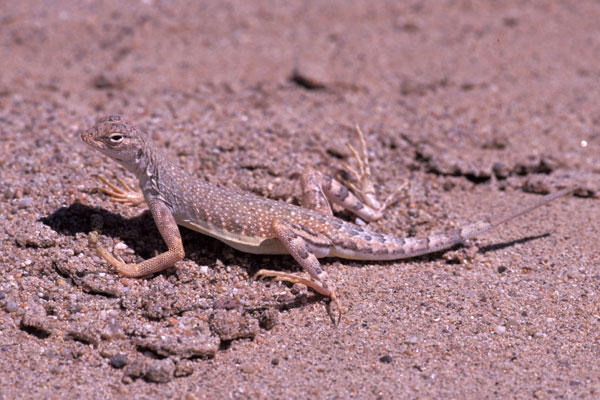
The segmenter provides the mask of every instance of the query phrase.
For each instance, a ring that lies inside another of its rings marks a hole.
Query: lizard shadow
[[[167,250],[166,246],[148,209],[130,219],[102,208],[88,206],[76,202],[66,207],[61,207],[49,215],[39,220],[58,233],[73,236],[80,234],[88,234],[94,230],[100,230],[103,235],[118,238],[122,241],[140,257],[147,259]],[[291,256],[273,255],[256,255],[240,252],[213,238],[183,227],[180,227],[186,258],[193,261],[198,265],[214,265],[220,257],[231,263],[239,265],[248,272],[249,277],[266,266],[274,266],[267,268],[297,272],[302,270]],[[324,298],[318,294],[298,295],[271,306],[283,310],[297,308],[320,301]],[[550,236],[546,233],[500,243],[496,243],[480,247],[478,252],[483,254]],[[458,245],[451,248],[433,253],[407,259],[384,261],[379,262],[383,265],[401,262],[405,263],[432,260],[439,260],[446,251],[457,249],[463,245]],[[359,268],[373,262],[367,261],[345,261]],[[172,274],[174,269],[170,268],[157,274]],[[337,258],[328,258],[325,260],[334,260]],[[224,299],[215,299],[222,302]]]
[[[144,212],[132,218],[126,218],[102,208],[94,207],[75,202],[67,207],[61,207],[48,216],[42,218],[38,220],[60,234],[75,236],[81,233],[86,235],[95,230],[100,231],[103,235],[118,237],[138,254],[142,256],[149,256],[157,247],[147,239],[156,234],[161,235],[153,222],[152,216],[148,212]],[[166,250],[164,243],[159,245]]]
[[[136,216],[127,218],[103,208],[89,206],[76,202],[67,207],[61,207],[49,215],[40,219],[40,221],[58,233],[70,236],[75,236],[80,233],[87,235],[94,230],[99,231],[102,235],[117,238],[123,242],[138,255],[145,259],[168,250],[150,212],[146,209]],[[208,263],[214,263],[215,259],[230,249],[228,246],[213,238],[183,227],[179,226],[186,256],[201,265]]]
[[[76,202],[66,207],[61,207],[48,216],[43,217],[38,220],[60,234],[71,236],[82,234],[86,235],[95,230],[99,231],[102,235],[117,238],[126,244],[137,256],[147,259],[168,250],[149,211],[145,210],[136,216],[128,218],[100,207],[93,207]],[[247,271],[248,275],[252,276],[259,270],[265,267],[284,270],[300,270],[299,266],[291,256],[271,255],[256,255],[244,253],[234,249],[214,238],[180,226],[180,230],[185,252],[185,258],[193,261],[198,265],[215,265],[218,259],[223,258],[229,262],[236,264]],[[323,297],[319,295],[309,295],[287,301],[278,302],[277,308],[282,309],[300,308],[304,305],[320,301]],[[173,273],[173,267],[153,275]]]
[[[521,244],[540,239],[550,237],[550,233],[544,233],[537,235],[524,237],[519,239],[512,240],[504,242],[490,244],[485,246],[479,247],[478,252],[484,254],[492,251],[501,250],[507,248],[512,247],[517,244]]]

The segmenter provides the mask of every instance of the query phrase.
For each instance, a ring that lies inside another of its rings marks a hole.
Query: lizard
[[[353,146],[347,145],[358,163],[358,170],[345,165],[358,183],[345,186],[330,175],[306,168],[300,176],[302,191],[301,206],[266,198],[238,189],[223,187],[198,178],[180,169],[165,156],[145,132],[118,116],[108,116],[98,120],[95,125],[81,134],[84,142],[118,162],[137,177],[141,192],[132,189],[122,180],[118,178],[119,187],[101,176],[97,177],[107,186],[100,189],[114,201],[131,206],[146,204],[169,250],[136,264],[127,264],[99,245],[97,232],[89,235],[89,245],[95,248],[98,254],[120,273],[128,277],[142,277],[171,267],[185,256],[178,225],[209,235],[240,251],[257,254],[290,254],[309,276],[264,269],[257,271],[255,278],[267,277],[276,280],[303,284],[326,297],[337,307],[338,324],[342,313],[335,285],[317,259],[325,257],[335,257],[357,260],[392,260],[410,258],[449,249],[497,226],[572,192],[574,188],[566,188],[544,196],[527,205],[501,216],[491,217],[462,227],[426,237],[399,237],[378,233],[334,216],[330,203],[338,204],[367,222],[380,219],[397,191],[382,203],[377,199],[372,181],[364,136],[361,130],[356,126],[360,141],[360,154]]]

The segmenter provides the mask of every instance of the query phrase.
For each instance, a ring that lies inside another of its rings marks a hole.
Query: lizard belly
[[[188,221],[179,221],[179,224],[189,229],[199,232],[217,239],[237,250],[248,253],[257,254],[289,254],[281,242],[275,238],[267,238],[243,235],[227,231],[223,229],[212,226],[204,226]]]

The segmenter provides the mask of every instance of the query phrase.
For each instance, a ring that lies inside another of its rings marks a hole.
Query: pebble
[[[173,379],[175,370],[175,364],[171,359],[167,358],[162,360],[154,360],[149,363],[146,371],[144,376],[148,381],[158,383],[165,383],[170,381]]]
[[[502,325],[498,325],[497,327],[496,325],[496,333],[499,334],[504,334],[506,331],[506,327]]]
[[[509,317],[506,321],[505,326],[508,328],[515,329],[519,328],[520,325],[518,321],[514,319],[510,318]]]
[[[127,360],[126,355],[122,354],[117,354],[110,359],[110,364],[113,368],[120,369],[124,367],[127,363]]]
[[[24,197],[20,199],[18,203],[18,207],[19,209],[23,209],[31,207],[33,203],[33,201],[31,197]]]
[[[146,365],[144,361],[140,359],[138,359],[128,364],[124,371],[124,376],[122,380],[123,383],[131,383],[135,379],[143,376],[146,371]]]
[[[191,360],[185,359],[186,360],[182,360],[177,363],[176,368],[174,374],[175,377],[182,377],[191,375],[194,371],[194,364]]]
[[[279,323],[279,312],[273,309],[266,309],[260,316],[259,321],[260,327],[266,330],[270,330]]]
[[[379,361],[383,363],[388,363],[388,364],[392,362],[393,360],[392,356],[390,355],[385,355],[381,357],[380,357]]]
[[[405,341],[406,344],[416,344],[418,342],[418,338],[415,336],[409,336]]]
[[[18,309],[18,305],[15,301],[11,300],[8,300],[5,305],[5,310],[10,313],[16,312]]]
[[[26,312],[23,316],[21,320],[21,325],[26,328],[31,328],[31,333],[40,338],[45,338],[51,335],[53,329],[52,327],[51,320],[48,319],[45,310],[40,306],[31,309]]]
[[[257,372],[258,370],[257,366],[255,364],[251,363],[247,362],[249,363],[244,363],[240,366],[240,370],[244,373],[249,374],[253,374]]]
[[[218,310],[211,316],[210,325],[211,330],[223,341],[228,341],[243,338],[254,338],[260,329],[258,320],[255,319],[247,314],[243,314],[238,311],[234,311]]]
[[[98,350],[100,355],[105,358],[109,359],[121,353],[121,349],[117,346],[113,344],[111,344],[101,343]]]
[[[124,337],[124,333],[122,328],[119,323],[115,318],[110,318],[106,324],[101,332],[101,338],[105,340],[112,340],[119,339]]]

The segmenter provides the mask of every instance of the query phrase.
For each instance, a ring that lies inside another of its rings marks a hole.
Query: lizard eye
[[[123,139],[123,135],[119,133],[112,133],[109,137],[110,140],[112,144],[116,144],[120,143]]]

